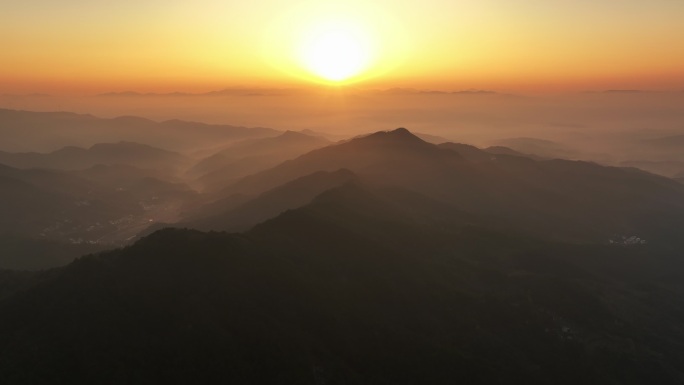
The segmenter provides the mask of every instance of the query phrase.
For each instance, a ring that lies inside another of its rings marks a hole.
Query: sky
[[[236,86],[263,87],[291,87],[327,83],[303,65],[298,50],[318,30],[332,23],[351,25],[363,42],[366,57],[362,71],[341,84],[365,87],[408,87],[439,90],[486,89],[521,92],[545,92],[620,89],[684,90],[684,0],[378,0],[371,1],[223,0],[125,0],[115,1],[97,0],[0,0],[0,32],[3,47],[0,57],[0,93],[82,94],[131,90],[146,92],[202,92]]]

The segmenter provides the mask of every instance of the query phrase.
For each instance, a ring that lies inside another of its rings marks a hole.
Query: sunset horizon
[[[680,0],[249,0],[123,0],[23,0],[0,4],[0,370],[1,385],[113,384],[362,385],[594,385],[684,385],[684,1]]]
[[[254,87],[303,86],[315,84],[390,88],[395,87],[467,89],[490,89],[523,92],[553,92],[610,89],[684,90],[684,50],[681,43],[684,30],[680,17],[684,12],[682,3],[663,0],[646,3],[631,0],[617,4],[607,1],[587,3],[567,2],[541,5],[529,0],[472,3],[435,0],[392,7],[390,2],[283,3],[273,0],[237,5],[207,0],[189,6],[180,2],[160,3],[151,0],[114,6],[94,1],[86,6],[75,0],[54,6],[43,0],[36,7],[17,3],[4,6],[5,21],[0,29],[7,43],[0,80],[6,93],[97,93],[130,89],[143,92],[204,91],[235,85]],[[314,63],[327,38],[338,44],[339,58],[322,53],[332,61]],[[326,78],[324,66],[334,64],[339,74]]]

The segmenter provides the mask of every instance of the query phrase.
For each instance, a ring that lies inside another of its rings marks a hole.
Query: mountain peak
[[[429,144],[412,133],[407,129],[403,127],[388,131],[381,131],[354,139],[353,142],[368,143],[387,143],[407,145],[416,145],[421,146]]]
[[[287,130],[278,137],[283,138],[297,138],[308,137],[309,135],[303,133],[290,130]]]
[[[385,133],[393,137],[402,137],[408,139],[418,140],[422,141],[424,141],[404,127],[401,127],[393,130],[385,131]]]
[[[403,127],[399,127],[401,128],[393,129],[395,130],[384,131],[376,133],[377,134],[383,133],[384,134],[392,137],[401,138],[411,139],[413,140],[424,141],[415,135],[407,129]]]

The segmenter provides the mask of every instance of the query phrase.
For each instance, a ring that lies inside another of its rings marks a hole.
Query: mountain
[[[671,180],[632,169],[606,167],[587,162],[559,160],[539,161],[518,156],[494,155],[469,146],[448,144],[437,146],[424,142],[404,128],[389,132],[380,132],[316,150],[267,170],[244,178],[226,188],[221,194],[225,198],[238,195],[254,196],[293,180],[320,171],[350,170],[363,179],[382,185],[399,187],[420,193],[504,226],[523,229],[539,235],[568,240],[603,242],[620,235],[637,235],[644,238],[660,238],[667,234],[668,239],[676,238],[673,229],[681,226],[684,220],[684,192],[681,185]]]
[[[364,174],[370,176],[377,172],[386,178],[404,179],[409,176],[420,178],[423,173],[438,173],[443,171],[445,163],[463,163],[462,157],[454,152],[435,151],[435,146],[423,141],[404,128],[389,132],[379,132],[316,150],[292,160],[284,162],[276,167],[245,178],[229,187],[226,191],[245,193],[259,193],[300,177],[319,171],[334,171],[345,168],[360,175]]]
[[[98,143],[87,149],[70,146],[47,154],[35,153],[14,153],[0,152],[0,163],[19,168],[50,168],[72,170],[89,168],[98,165],[113,165],[118,164],[165,171],[170,174],[187,165],[189,160],[180,154],[141,144],[129,142],[119,142],[117,143]]]
[[[244,234],[209,233],[172,229],[159,231],[126,248],[80,259],[67,267],[32,279],[14,275],[4,278],[10,294],[0,302],[0,377],[13,384],[124,382],[130,384],[174,382],[276,384],[452,384],[455,378],[469,384],[511,383],[515,384],[640,383],[679,384],[684,380],[681,325],[684,321],[681,279],[684,267],[680,259],[654,245],[577,245],[543,241],[514,234],[494,232],[460,221],[446,223],[426,213],[435,212],[432,204],[406,205],[353,182],[326,191],[304,207],[286,212]],[[424,199],[403,192],[404,198],[418,203]]]
[[[127,214],[143,211],[132,202],[124,200],[114,201],[106,198],[107,193],[97,185],[86,180],[63,172],[44,170],[20,170],[0,165],[0,211],[4,213],[0,218],[0,234],[12,234],[40,238],[67,240],[72,237],[78,238],[85,233],[92,231],[93,235],[109,227],[109,221]]]
[[[178,227],[185,227],[204,230],[229,231],[244,231],[259,223],[276,216],[288,210],[304,206],[320,194],[330,189],[357,179],[352,172],[343,169],[333,172],[321,171],[292,181],[268,191],[234,208],[225,210],[232,205],[232,199],[227,202],[222,200],[202,208],[197,214],[201,219],[174,225]],[[212,213],[208,215],[201,213]]]
[[[0,176],[7,178],[15,179],[51,193],[70,195],[81,197],[96,197],[107,193],[105,189],[93,182],[67,171],[46,169],[20,169],[0,164]]]
[[[147,217],[152,218],[156,221],[174,221],[178,219],[181,212],[192,209],[201,202],[199,194],[184,183],[150,171],[138,169],[134,167],[118,165],[108,166],[100,165],[74,173],[79,176],[94,182],[115,193],[113,198],[131,200],[144,209]]]
[[[199,162],[187,172],[187,176],[199,178],[199,182],[208,190],[217,190],[225,186],[228,181],[246,176],[250,174],[270,168],[284,161],[298,156],[318,148],[326,146],[331,143],[326,139],[292,131],[287,131],[281,135],[269,138],[247,140],[232,144]]]
[[[468,160],[472,162],[489,162],[497,159],[497,155],[522,157],[540,161],[548,159],[534,155],[522,153],[506,147],[498,146],[493,146],[482,149],[471,145],[458,143],[447,142],[443,142],[437,145],[441,148],[452,150],[457,152],[463,156]]]
[[[191,151],[222,143],[251,138],[274,136],[280,132],[266,128],[251,128],[208,124],[175,120],[159,122],[137,117],[121,117],[110,119],[99,118],[91,115],[85,115],[63,112],[35,112],[0,109],[0,150],[11,152],[26,152],[30,151],[49,152],[67,146],[89,147],[97,143],[126,141],[155,146],[175,151]]]
[[[36,270],[65,265],[82,255],[103,250],[112,246],[99,241],[106,235],[117,230],[122,225],[111,222],[121,218],[140,214],[135,207],[130,207],[126,210],[91,198],[73,196],[44,189],[15,178],[0,176],[0,261],[0,269]]]
[[[97,166],[91,169],[70,172],[57,170],[31,169],[19,169],[0,165],[0,220],[0,237],[9,237],[13,241],[20,240],[24,246],[28,240],[36,240],[38,250],[42,241],[48,241],[72,244],[95,244],[102,245],[121,244],[155,221],[176,221],[178,214],[197,199],[196,193],[183,184],[169,182],[150,177],[147,172],[130,167],[118,166]],[[17,256],[7,255],[0,257],[0,269],[11,266],[4,263]],[[32,248],[22,246],[21,250],[29,250]],[[50,264],[42,267],[54,266]]]
[[[29,275],[0,271],[0,378],[13,384],[122,382],[131,383],[196,382],[330,384],[452,384],[455,378],[469,384],[513,383],[540,384],[612,383],[629,384],[679,384],[684,380],[681,325],[684,320],[684,263],[680,257],[684,187],[672,180],[633,169],[562,160],[536,160],[517,155],[495,154],[464,144],[431,145],[403,129],[368,135],[318,149],[238,181],[223,192],[225,211],[210,205],[215,215],[187,225],[242,233],[211,232],[183,229],[162,229],[125,248],[83,257],[63,268]],[[54,179],[61,175],[95,184],[96,170],[78,176],[58,171],[5,169],[2,175],[28,192],[70,195]],[[123,166],[103,166],[101,187],[132,182],[141,170]],[[51,175],[40,187],[29,182],[42,180],[34,173]]]
[[[478,148],[474,146],[466,144],[447,142],[445,142],[438,145],[439,148],[450,150],[457,152],[467,160],[471,162],[489,162],[496,158],[496,156],[489,152]]]
[[[402,95],[406,96],[415,95],[439,95],[441,96],[445,95],[468,96],[497,96],[510,97],[514,95],[501,93],[494,91],[473,89],[453,91],[425,90],[409,88],[391,88],[389,89],[375,90],[369,91],[375,94],[386,95]]]
[[[546,160],[548,159],[538,156],[519,152],[507,147],[501,146],[491,146],[484,149],[483,150],[490,153],[498,155],[507,155],[524,157],[529,158],[535,160]]]
[[[159,176],[159,173],[149,169],[144,169],[129,165],[117,164],[109,165],[99,164],[85,169],[71,171],[70,173],[107,186],[117,188],[123,185],[129,184],[142,179]],[[172,182],[177,182],[178,180],[173,178],[169,178],[165,181]]]
[[[414,133],[416,136],[425,141],[429,143],[437,144],[449,142],[449,140],[445,138],[439,136],[423,133]]]
[[[174,178],[166,178],[164,174],[160,175],[154,171],[147,169],[142,169],[132,166],[118,164],[112,165],[104,165],[100,164],[86,169],[74,171],[70,173],[99,184],[105,188],[119,192],[130,192],[138,195],[135,199],[141,199],[148,198],[153,195],[162,196],[167,194],[176,192],[183,193],[192,191],[187,185]]]
[[[632,160],[630,161],[624,161],[620,163],[621,166],[626,167],[634,167],[656,174],[669,177],[678,177],[684,170],[684,161],[659,161],[637,160]]]
[[[558,158],[565,159],[575,159],[578,155],[577,151],[562,144],[549,140],[534,138],[520,137],[522,138],[511,138],[498,140],[494,142],[494,147],[507,147],[522,153],[532,154],[541,158],[554,159]]]

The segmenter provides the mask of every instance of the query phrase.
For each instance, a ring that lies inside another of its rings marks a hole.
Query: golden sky
[[[371,87],[410,87],[440,89],[485,89],[531,91],[580,90],[613,88],[684,89],[684,0],[384,0],[308,1],[286,0],[199,0],[191,1],[171,0],[25,0],[0,3],[0,32],[3,47],[0,56],[0,93],[82,93],[133,90],[153,92],[180,91],[208,91],[237,85],[244,86],[275,87],[311,84],[322,81],[303,63],[301,50],[318,30],[334,23],[350,26],[364,47],[363,69],[348,82]]]

